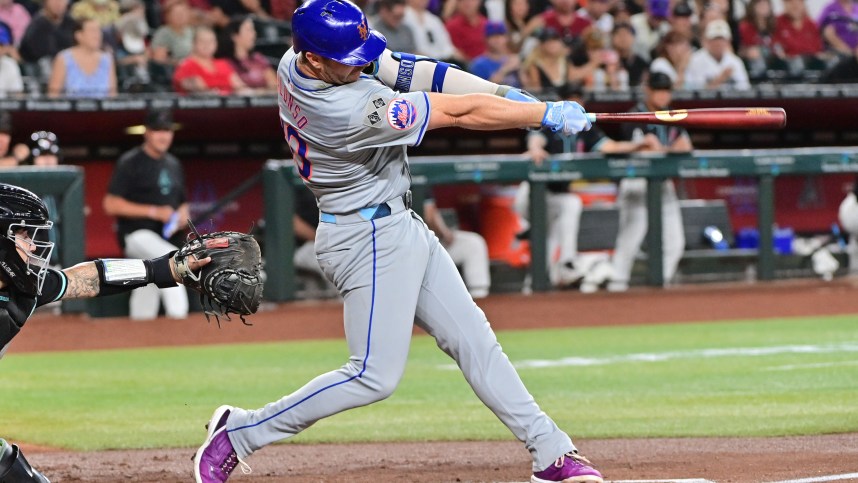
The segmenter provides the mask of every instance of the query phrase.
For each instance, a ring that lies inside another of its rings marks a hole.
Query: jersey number
[[[301,177],[305,179],[310,179],[312,170],[310,161],[307,157],[308,148],[306,143],[299,135],[296,129],[294,129],[291,125],[287,125],[285,131],[285,136],[293,155],[293,159],[295,162]]]

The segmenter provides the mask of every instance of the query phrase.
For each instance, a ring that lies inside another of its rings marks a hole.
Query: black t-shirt
[[[45,17],[43,13],[39,13],[29,24],[20,42],[19,51],[23,60],[27,62],[35,62],[44,57],[53,57],[62,50],[71,47],[74,43],[74,21],[67,14],[60,24],[56,25]]]
[[[641,86],[644,74],[648,70],[649,66],[647,62],[637,54],[633,54],[631,58],[621,58],[621,64],[628,73],[628,83],[630,87]]]
[[[635,136],[635,131],[639,130],[643,135],[651,133],[655,135],[663,145],[669,146],[677,139],[682,136],[688,136],[687,132],[684,128],[673,125],[645,124],[623,124],[621,128],[621,139],[628,141],[634,140]],[[646,112],[649,110],[644,103],[639,103],[628,112]]]
[[[168,205],[176,209],[186,201],[185,181],[182,167],[177,158],[167,152],[162,159],[152,159],[140,146],[127,152],[120,157],[108,187],[108,193],[121,197],[128,201],[141,204],[160,205]],[[120,245],[124,248],[124,237],[137,230],[146,229],[162,234],[163,222],[146,218],[121,218],[117,218],[117,234]]]
[[[605,133],[594,125],[590,130],[581,132],[576,135],[565,135],[559,132],[555,133],[543,128],[541,133],[546,136],[546,143],[545,150],[551,154],[576,153],[593,152],[606,137]],[[569,186],[569,182],[564,181],[560,182],[548,182],[546,186],[548,191],[554,193],[564,193],[568,192]]]
[[[10,285],[0,291],[0,352],[16,336],[36,307],[58,300],[64,295],[68,285],[65,273],[52,269],[47,269],[41,295],[34,297],[23,294]]]

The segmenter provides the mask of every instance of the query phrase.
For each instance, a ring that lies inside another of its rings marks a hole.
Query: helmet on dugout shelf
[[[46,240],[48,231],[52,228],[53,222],[49,220],[49,215],[46,205],[37,195],[23,188],[0,182],[0,278],[26,294],[34,296],[41,292],[54,243]],[[27,255],[26,260],[21,257],[19,251]]]
[[[296,53],[304,51],[313,53],[346,65],[357,66],[370,63],[380,56],[386,45],[386,39],[382,34],[369,28],[366,17],[359,7],[347,0],[309,0],[296,10],[292,18],[293,40],[293,47]]]

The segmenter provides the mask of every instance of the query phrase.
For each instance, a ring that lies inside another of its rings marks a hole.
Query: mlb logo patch
[[[399,130],[404,130],[414,125],[417,116],[417,112],[415,107],[412,103],[405,99],[393,99],[390,103],[387,110],[387,118],[392,128]]]

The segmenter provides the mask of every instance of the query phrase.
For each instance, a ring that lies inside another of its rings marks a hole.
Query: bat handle
[[[597,120],[596,114],[592,113],[586,113],[587,118],[591,124],[595,124]]]

